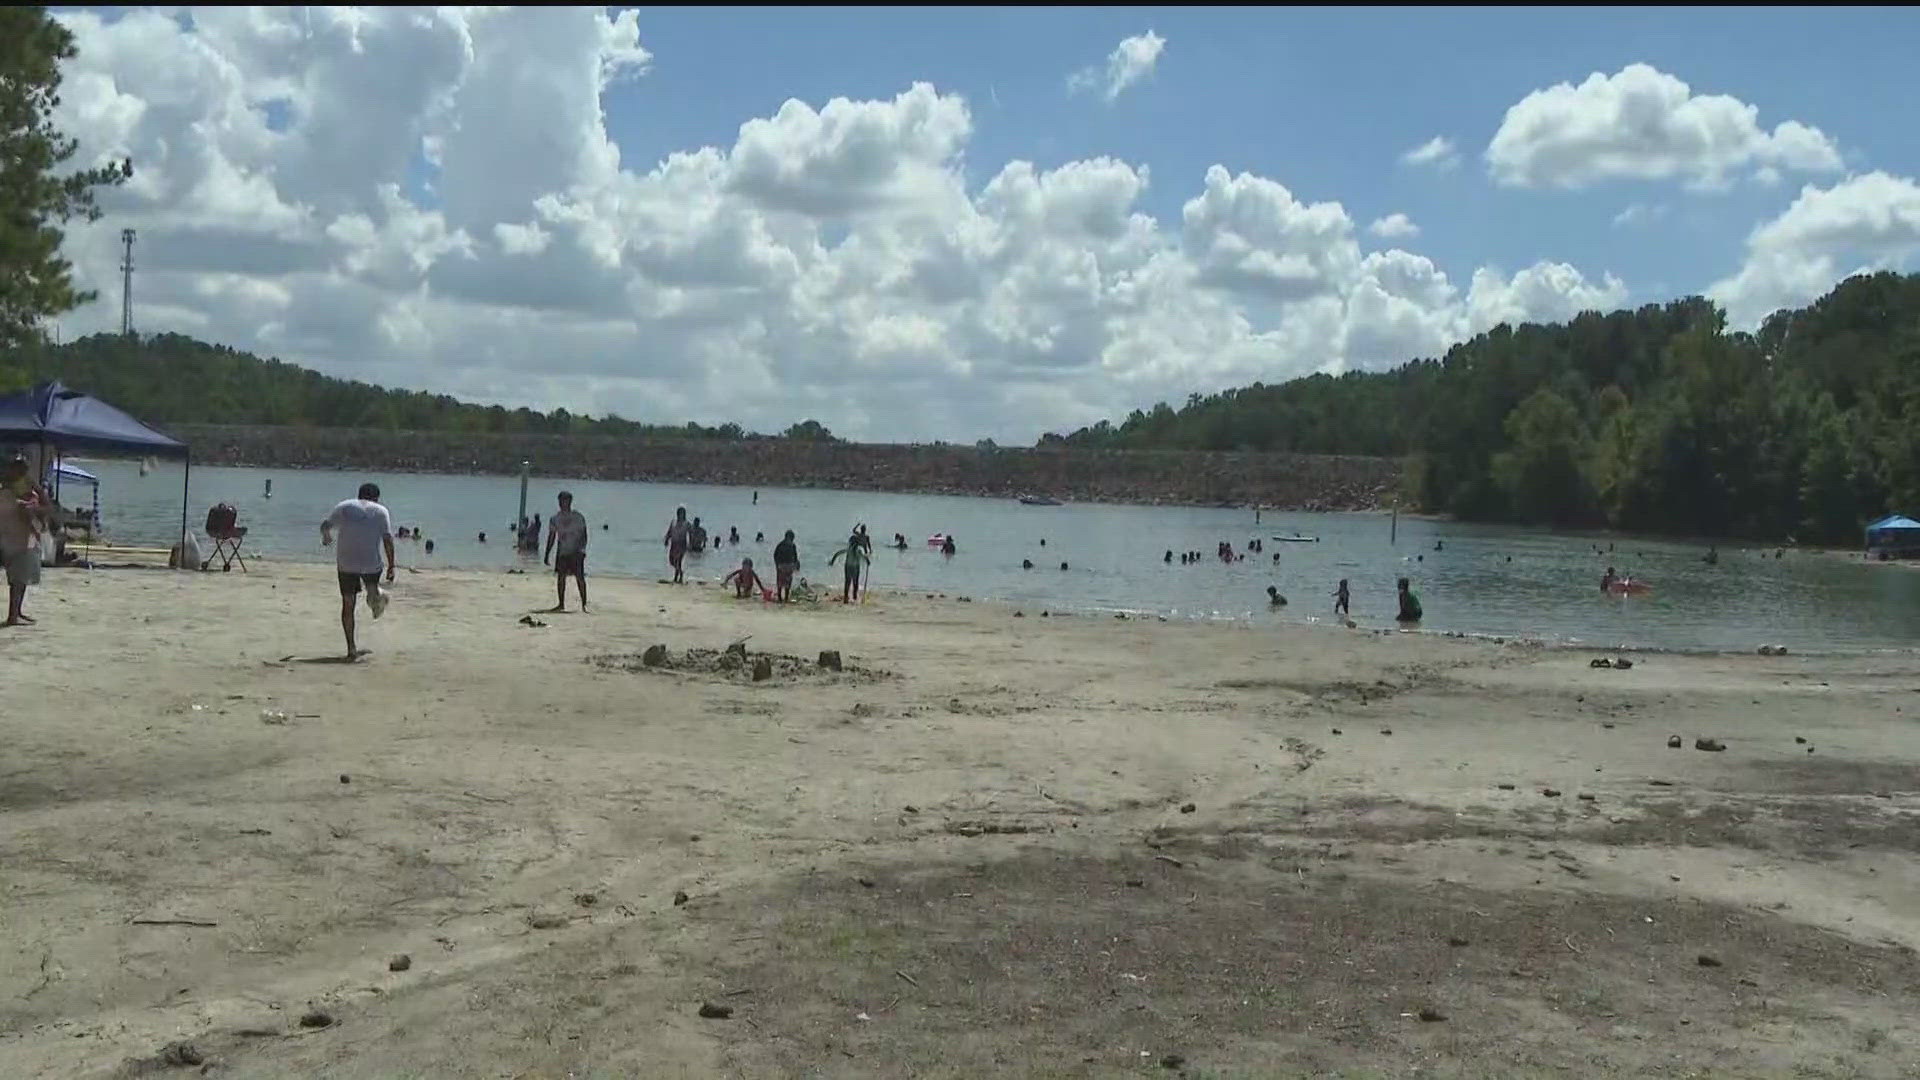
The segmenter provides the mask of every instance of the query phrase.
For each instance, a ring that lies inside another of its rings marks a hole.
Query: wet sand
[[[705,587],[594,579],[595,613],[521,617],[553,602],[549,577],[468,573],[403,574],[384,620],[361,619],[365,661],[340,665],[336,591],[328,569],[257,562],[251,574],[51,571],[28,605],[39,626],[0,634],[7,698],[0,725],[0,1074],[10,1078],[181,1075],[379,1077],[1296,1075],[1909,1076],[1920,1055],[1920,737],[1920,659],[1642,656],[1630,671],[1590,669],[1591,654],[1358,629],[1203,626],[1053,615],[923,596],[778,609]],[[653,644],[669,649],[668,669],[639,661]],[[734,669],[722,650],[745,636],[746,662]],[[839,650],[845,670],[821,671],[820,650]]]

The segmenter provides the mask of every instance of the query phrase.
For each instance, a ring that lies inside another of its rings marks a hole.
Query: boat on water
[[[1277,542],[1292,542],[1299,543],[1318,542],[1319,537],[1307,536],[1298,534],[1294,534],[1289,536],[1275,535],[1270,538]]]
[[[1028,496],[1019,496],[1019,502],[1024,505],[1035,506],[1057,506],[1062,505],[1059,501],[1045,496]]]

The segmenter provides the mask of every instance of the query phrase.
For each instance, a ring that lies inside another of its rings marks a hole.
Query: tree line
[[[1274,386],[1259,384],[1134,413],[1118,426],[1105,422],[1041,442],[1076,447],[1278,450],[1405,456],[1407,497],[1418,508],[1464,518],[1722,537],[1857,543],[1862,525],[1890,511],[1920,512],[1920,277],[1881,273],[1853,277],[1803,309],[1777,311],[1754,333],[1729,331],[1719,308],[1700,297],[1605,314],[1586,312],[1563,324],[1499,326],[1432,358],[1380,373],[1320,374]]]
[[[0,356],[0,390],[14,389],[54,377],[149,421],[164,424],[254,425],[483,434],[535,434],[743,440],[769,438],[734,423],[665,425],[639,423],[611,415],[593,417],[558,408],[549,412],[463,402],[448,395],[388,388],[331,377],[296,365],[177,334],[143,335],[95,334],[58,346],[39,339]],[[816,420],[794,424],[778,437],[813,442],[838,441],[831,431]]]

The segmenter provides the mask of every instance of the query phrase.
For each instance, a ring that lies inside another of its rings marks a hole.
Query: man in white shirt
[[[558,605],[552,610],[557,613],[564,613],[567,577],[572,575],[577,583],[582,613],[587,611],[587,597],[584,568],[588,529],[584,516],[573,509],[573,495],[563,490],[558,496],[559,511],[550,519],[544,561],[550,562],[557,575]]]
[[[376,484],[367,483],[360,486],[357,498],[343,501],[335,506],[320,526],[322,546],[334,545],[334,531],[339,531],[339,542],[336,546],[336,565],[340,594],[342,598],[341,623],[345,634],[348,662],[356,661],[364,652],[355,646],[355,605],[357,595],[365,588],[369,610],[377,620],[387,607],[388,597],[380,590],[383,550],[385,579],[391,584],[395,573],[393,529],[388,510],[379,503],[380,491]]]

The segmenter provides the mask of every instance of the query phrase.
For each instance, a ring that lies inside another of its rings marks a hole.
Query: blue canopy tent
[[[64,386],[58,381],[45,382],[20,395],[0,399],[0,443],[36,445],[56,451],[79,450],[174,458],[184,461],[181,539],[187,535],[187,505],[191,460],[187,445],[166,435],[109,404]]]
[[[1902,515],[1894,514],[1868,525],[1865,530],[1866,546],[1869,554],[1907,554],[1920,552],[1920,523]]]

